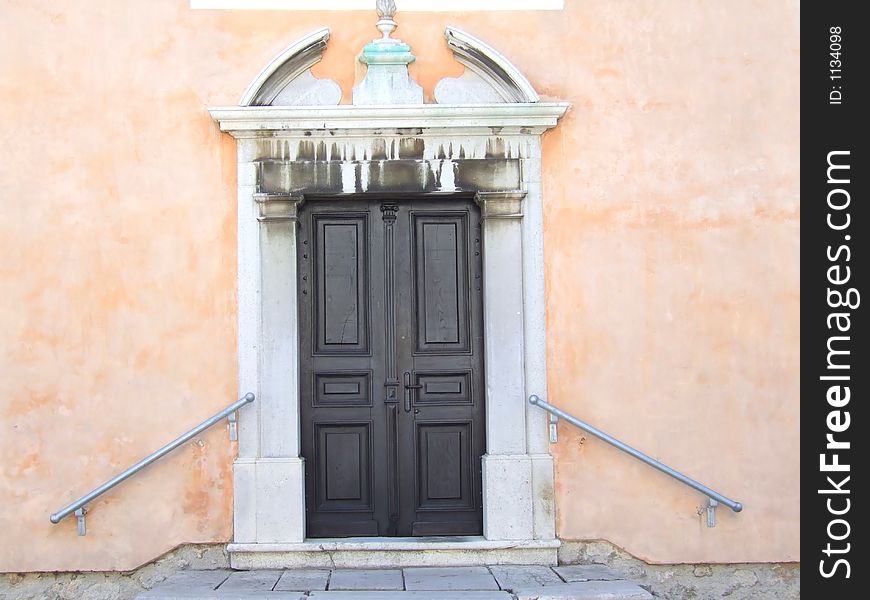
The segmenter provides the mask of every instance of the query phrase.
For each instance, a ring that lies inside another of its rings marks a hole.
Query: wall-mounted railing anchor
[[[85,518],[86,510],[84,507],[78,508],[80,509],[75,510],[74,514],[77,518],[77,527],[79,536],[86,536],[86,522]]]
[[[718,506],[719,502],[709,497],[706,508],[707,522],[707,526],[711,528],[716,526],[716,507]]]
[[[549,414],[549,439],[550,443],[554,444],[558,442],[558,417],[553,414]]]
[[[238,441],[238,412],[234,411],[227,416],[229,432],[229,437],[230,441]]]

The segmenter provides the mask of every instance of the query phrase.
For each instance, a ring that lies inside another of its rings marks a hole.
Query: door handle
[[[417,384],[411,384],[411,376],[410,372],[404,372],[404,408],[405,412],[411,412],[411,398],[412,390],[420,389],[424,386]]]

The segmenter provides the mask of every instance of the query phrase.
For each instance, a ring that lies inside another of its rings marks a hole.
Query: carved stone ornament
[[[376,9],[377,13],[380,18],[388,18],[392,19],[396,12],[396,5],[394,0],[376,0]]]

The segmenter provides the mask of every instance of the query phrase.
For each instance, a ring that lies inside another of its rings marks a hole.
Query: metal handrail
[[[65,517],[74,512],[79,518],[79,535],[84,535],[84,509],[87,504],[109,490],[202,432],[226,417],[230,416],[243,406],[256,400],[254,394],[250,392],[231,405],[141,460],[109,480],[50,516],[51,523],[57,524]]]
[[[715,507],[719,502],[735,512],[741,512],[743,507],[742,503],[732,500],[695,480],[647,455],[587,423],[546,402],[533,394],[529,399],[530,404],[537,406],[606,442],[707,496],[708,500],[707,512],[708,526],[715,526]]]

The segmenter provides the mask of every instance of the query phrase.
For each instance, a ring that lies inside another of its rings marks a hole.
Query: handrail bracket
[[[228,423],[229,437],[229,441],[238,441],[238,411],[234,411],[227,416]]]
[[[719,502],[712,498],[708,498],[708,503],[706,507],[707,523],[707,527],[711,528],[716,526],[716,507],[718,506]],[[702,506],[702,511],[704,508]]]
[[[85,521],[86,507],[82,507],[76,510],[75,510],[74,514],[77,518],[77,526],[78,536],[86,536],[86,519]]]
[[[549,443],[554,444],[558,442],[558,416],[548,412],[549,416]]]

